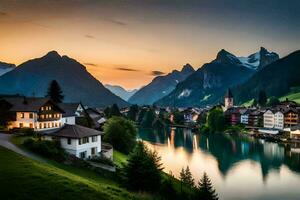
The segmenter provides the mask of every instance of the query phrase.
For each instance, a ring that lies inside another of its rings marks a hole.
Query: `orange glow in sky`
[[[93,75],[103,83],[115,84],[120,85],[128,89],[138,88],[150,82],[154,77],[150,72],[157,71],[167,73],[175,69],[181,69],[184,64],[190,63],[195,69],[214,59],[218,51],[223,48],[237,55],[248,55],[259,50],[261,45],[284,56],[299,47],[293,36],[280,40],[283,30],[278,34],[274,34],[275,30],[264,30],[265,24],[255,24],[255,31],[252,22],[236,23],[236,16],[231,16],[226,13],[219,12],[218,15],[210,16],[211,12],[208,3],[199,6],[199,10],[205,8],[202,12],[193,9],[198,6],[177,8],[176,6],[157,3],[124,3],[116,0],[108,1],[82,1],[78,0],[62,1],[31,0],[21,1],[0,0],[0,61],[17,64],[17,65],[30,59],[41,57],[51,50],[55,50],[62,55],[67,55],[83,63]],[[276,26],[278,30],[285,27]]]

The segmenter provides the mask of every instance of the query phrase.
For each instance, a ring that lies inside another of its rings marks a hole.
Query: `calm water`
[[[278,144],[241,136],[231,136],[223,134],[204,135],[202,134],[193,134],[190,130],[184,129],[178,129],[169,131],[139,130],[139,136],[151,149],[155,149],[162,158],[165,172],[172,172],[177,178],[182,167],[189,166],[196,181],[198,181],[204,171],[208,173],[221,199],[228,200],[242,199],[279,200],[300,200],[300,148],[295,146]]]

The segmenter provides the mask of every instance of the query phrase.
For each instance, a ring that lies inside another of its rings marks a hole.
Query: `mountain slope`
[[[139,90],[136,89],[132,90],[127,90],[120,86],[115,85],[111,85],[107,84],[105,85],[103,85],[113,93],[121,98],[126,101]]]
[[[86,70],[86,68],[75,60],[65,56],[60,56],[57,52],[53,51],[43,57],[27,61],[19,66],[14,70],[5,74],[0,77],[0,94],[15,94],[17,93],[21,95],[32,96],[45,96],[49,83],[53,80],[57,80],[63,91],[65,97],[64,101],[69,102],[77,102],[81,101],[83,104],[94,107],[98,107],[110,105],[116,102],[120,106],[129,105],[125,101],[113,94],[107,89]]]
[[[235,88],[233,92],[234,92],[237,102],[241,103],[251,99],[257,97],[260,90],[264,90],[268,96],[277,96],[279,97],[285,95],[290,92],[293,87],[300,87],[300,50],[291,54],[268,65],[259,71],[251,78],[241,85]]]
[[[244,82],[268,63],[278,59],[278,55],[274,53],[269,53],[265,48],[261,48],[259,52],[251,55],[248,57],[237,57],[223,49],[217,53],[216,59],[209,63],[205,64],[182,82],[177,85],[175,90],[168,95],[154,103],[163,106],[180,106],[184,107],[195,106],[203,106],[212,105],[221,102],[223,98],[226,89],[233,87]]]
[[[13,70],[13,68],[14,70],[16,66],[14,64],[10,64],[2,62],[0,62],[0,76],[1,76],[6,73]]]
[[[129,97],[129,102],[133,104],[146,105],[151,105],[156,101],[161,98],[169,94],[175,88],[178,83],[184,80],[195,71],[194,70],[193,67],[189,64],[185,64],[187,65],[184,65],[181,71],[179,71],[175,70],[168,74],[164,76],[158,76],[153,79],[149,84],[143,87],[138,91],[130,98]]]

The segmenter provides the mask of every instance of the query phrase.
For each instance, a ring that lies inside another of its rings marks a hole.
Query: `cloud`
[[[114,69],[122,71],[136,72],[141,71],[136,69],[131,68],[123,67],[117,67]]]
[[[6,12],[0,11],[0,16],[7,16],[8,14]]]
[[[154,76],[158,76],[166,74],[165,73],[161,71],[151,71],[150,75]]]
[[[94,63],[84,63],[84,65],[86,65],[96,67],[98,65]]]
[[[125,26],[129,24],[126,23],[118,20],[110,19],[106,19],[107,21],[120,26]]]
[[[86,34],[85,37],[90,39],[94,39],[96,38],[92,35]]]

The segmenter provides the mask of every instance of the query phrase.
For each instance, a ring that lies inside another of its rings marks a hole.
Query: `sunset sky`
[[[218,51],[223,48],[237,55],[246,56],[259,50],[263,46],[284,56],[293,51],[300,49],[300,0],[294,0],[195,0],[122,0],[70,0],[66,1],[56,0],[0,0],[0,61],[19,64],[29,59],[40,57],[52,50],[56,50],[62,55],[67,55],[83,63],[92,74],[102,82],[121,85],[128,89],[138,88],[147,83],[157,74],[169,72],[174,69],[180,69],[184,64],[189,63],[196,68],[214,59]]]

